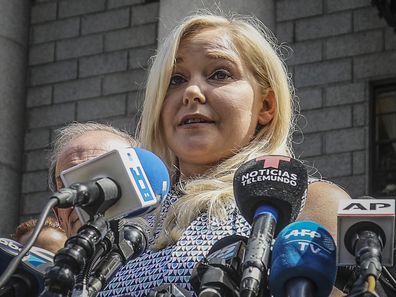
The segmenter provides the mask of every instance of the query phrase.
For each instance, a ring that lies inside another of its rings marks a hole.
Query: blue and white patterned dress
[[[101,297],[114,296],[132,296],[137,297],[146,296],[150,290],[164,284],[175,284],[192,292],[194,292],[189,282],[192,270],[195,264],[205,257],[214,243],[225,236],[237,234],[244,236],[249,236],[250,232],[250,226],[240,214],[237,208],[230,206],[227,220],[223,221],[212,219],[209,221],[206,213],[202,214],[190,224],[176,244],[165,248],[159,251],[155,251],[149,250],[139,257],[130,261],[118,271],[103,291],[97,295]],[[161,226],[168,210],[177,200],[179,195],[176,191],[172,191],[162,202],[159,220],[159,226]],[[151,226],[154,226],[154,214],[147,218]],[[154,237],[158,236],[161,228],[158,226]]]

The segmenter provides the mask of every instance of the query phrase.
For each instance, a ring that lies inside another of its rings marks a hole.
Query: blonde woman
[[[135,296],[145,296],[150,289],[164,283],[173,283],[192,291],[189,281],[193,265],[206,255],[213,243],[225,236],[233,234],[249,235],[250,227],[240,214],[235,205],[232,182],[235,170],[243,163],[260,155],[277,154],[292,156],[291,137],[294,127],[293,89],[273,36],[260,22],[252,18],[226,17],[211,15],[194,15],[184,20],[168,37],[160,48],[153,62],[148,78],[143,111],[140,126],[140,140],[145,147],[160,156],[167,164],[173,180],[173,191],[163,202],[156,217],[150,218],[156,230],[152,249],[139,258],[131,261],[116,274],[102,296],[120,296],[128,294]],[[318,181],[310,183],[305,206],[298,219],[310,219],[322,224],[335,236],[336,230],[336,212],[338,200],[350,198],[345,192],[335,185]]]

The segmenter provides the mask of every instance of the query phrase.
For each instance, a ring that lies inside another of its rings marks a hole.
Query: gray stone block
[[[344,10],[348,10],[363,7],[369,6],[370,5],[370,1],[364,0],[336,0],[338,1],[330,0],[326,0],[327,8],[327,12],[334,12]]]
[[[131,22],[132,26],[134,26],[149,23],[158,22],[159,12],[159,2],[153,2],[155,3],[150,3],[145,5],[141,5],[132,7],[132,15]]]
[[[48,3],[43,3],[33,4],[31,8],[31,17],[30,22],[31,24],[35,24],[45,22],[52,21],[56,19],[57,3],[55,2],[46,2]]]
[[[368,110],[367,103],[363,103],[361,104],[355,104],[353,107],[353,126],[356,127],[367,125],[368,121]]]
[[[128,54],[125,50],[120,52],[115,52],[103,54],[82,58],[80,59],[79,70],[79,77],[84,77],[115,72],[127,70],[128,64]]]
[[[121,30],[107,33],[105,36],[105,51],[112,51],[122,49],[152,45],[156,43],[156,39],[157,33],[156,24],[148,24],[145,25],[134,27],[130,29]]]
[[[129,65],[128,69],[147,69],[149,62],[150,58],[155,55],[155,47],[145,47],[141,48],[137,48],[129,50],[129,60],[128,65]]]
[[[46,191],[47,189],[47,171],[39,171],[35,172],[32,172],[24,173],[22,179],[22,193],[31,193],[35,192]]]
[[[366,100],[365,90],[366,86],[364,83],[350,83],[346,84],[337,85],[326,88],[326,95],[325,106],[331,106],[347,104],[361,102]]]
[[[100,96],[101,92],[101,80],[100,76],[95,78],[85,79],[80,79],[54,85],[54,102],[58,103],[61,102],[75,101],[76,100],[95,97]]]
[[[322,154],[322,137],[320,133],[315,133],[317,134],[304,134],[297,138],[298,137],[293,137],[293,147],[296,155],[299,158],[306,159],[304,158],[310,157],[317,156]]]
[[[142,4],[146,1],[144,0],[108,0],[108,7],[111,8],[116,8],[124,6],[130,6],[140,4]]]
[[[309,89],[305,89],[297,90],[296,94],[299,98],[300,108],[303,112],[305,110],[316,109],[322,107],[322,90],[319,88],[307,88]]]
[[[277,21],[282,21],[295,19],[318,15],[322,14],[323,8],[322,1],[312,0],[276,0],[276,13]]]
[[[129,116],[127,117],[120,117],[104,120],[100,120],[98,121],[109,125],[110,125],[119,129],[127,132],[133,136],[135,136],[136,124],[137,122],[135,117],[133,116]]]
[[[352,151],[361,150],[365,148],[365,138],[366,132],[365,128],[354,128],[350,129],[343,129],[335,131],[328,132],[324,134],[325,144],[325,153],[329,154],[333,153],[348,152]]]
[[[315,110],[305,111],[303,115],[305,116],[307,123],[306,127],[303,127],[304,132],[307,133],[332,130],[352,127],[352,111],[350,106],[342,106],[344,107],[332,108],[328,108],[320,110]]]
[[[100,32],[109,31],[122,28],[125,28],[129,26],[130,16],[130,12],[129,8],[125,8],[117,10],[112,10],[92,15],[87,15],[82,17],[82,33],[83,35],[87,34]]]
[[[75,37],[79,35],[80,21],[78,17],[68,19],[51,22],[43,24],[33,25],[33,34],[31,39],[33,44],[41,43],[56,40],[62,40],[60,39]]]
[[[25,48],[28,41],[29,16],[30,10],[30,3],[23,1],[11,1],[3,0],[1,1],[0,18],[0,36],[4,37],[17,43],[21,46]]]
[[[297,88],[311,86],[320,85],[337,82],[348,81],[352,79],[351,73],[352,73],[352,64],[350,59],[344,59],[342,60],[335,60],[323,62],[304,65],[299,65],[295,66],[295,85]]]
[[[279,42],[285,42],[290,43],[294,42],[294,22],[290,21],[289,22],[285,22],[277,23],[276,26],[276,34],[275,34]]]
[[[42,150],[38,150],[27,152],[25,152],[25,172],[28,172],[42,170],[47,170],[48,168],[48,164],[49,150],[41,149]]]
[[[388,50],[396,49],[396,35],[395,31],[391,28],[387,28],[386,30],[385,28],[385,49]]]
[[[366,151],[362,150],[364,151],[359,151],[353,152],[353,175],[358,175],[365,174],[366,170]]]
[[[336,178],[332,178],[331,180],[337,184],[345,190],[350,196],[354,198],[358,198],[360,196],[369,194],[368,193],[368,186],[367,179],[365,175],[359,175],[355,176],[347,176]]]
[[[88,36],[80,37],[78,38],[61,40],[57,42],[56,51],[56,59],[60,60],[78,57],[100,53],[103,51],[103,35],[90,35]]]
[[[324,155],[311,158],[307,158],[307,160],[313,167],[317,169],[324,179],[331,179],[335,177],[344,177],[352,175],[352,158],[350,153],[340,153],[342,154]]]
[[[39,149],[43,149],[49,147],[50,139],[50,130],[48,129],[35,129],[28,131],[25,133],[25,137],[24,146],[25,151],[30,150]]]
[[[40,213],[44,207],[48,200],[51,194],[49,191],[45,191],[41,192],[25,194],[22,197],[22,206],[21,213],[26,216],[27,215],[36,215]]]
[[[67,1],[59,2],[59,17],[62,18],[79,15],[87,14],[95,12],[103,11],[105,8],[105,0],[83,0],[85,1],[77,0],[69,0]]]
[[[325,44],[326,58],[334,58],[350,56],[354,56],[367,53],[377,52],[382,50],[383,43],[382,39],[383,33],[378,30],[377,31],[373,31],[350,34],[337,37],[330,38],[326,40]]]
[[[140,90],[142,91],[131,92],[128,94],[127,105],[127,115],[135,115],[140,111],[142,110],[142,105],[144,98],[144,90]]]
[[[288,65],[295,65],[308,63],[317,62],[322,60],[322,44],[321,40],[317,41],[311,41],[294,43],[292,47],[293,53],[290,58],[286,61]]]
[[[108,95],[108,94],[121,93],[131,91],[135,91],[141,89],[145,86],[143,85],[146,77],[146,73],[142,70],[133,70],[126,72],[106,75],[103,80],[103,94]]]
[[[34,65],[43,64],[51,62],[54,62],[54,57],[55,45],[52,41],[51,43],[48,43],[31,46],[29,49],[29,65]]]
[[[353,14],[353,28],[355,32],[360,31],[378,28],[383,28],[387,26],[386,21],[382,18],[379,17],[379,13],[377,8],[372,6],[369,7],[360,9],[354,11]]]
[[[38,87],[28,88],[27,91],[27,95],[26,106],[29,107],[35,107],[40,106],[47,105],[51,104],[52,100],[52,86],[41,86],[43,87]]]
[[[18,172],[0,163],[0,187],[1,191],[0,208],[0,233],[4,238],[4,234],[13,234],[18,220],[19,208],[20,203],[19,201],[20,191],[19,187],[21,178]]]
[[[300,20],[296,21],[296,40],[300,40],[313,39],[344,34],[352,31],[352,17],[351,13],[347,12],[339,13],[310,18]]]
[[[115,95],[117,96],[112,96],[93,99],[87,100],[82,101],[78,103],[77,116],[77,121],[85,121],[98,119],[121,115],[124,115],[126,112],[126,95]]]
[[[355,57],[354,60],[353,74],[355,79],[371,78],[375,78],[383,76],[394,76],[396,73],[396,67],[395,69],[396,61],[396,51],[391,52],[385,52],[363,56]]]
[[[30,80],[29,82],[30,86],[33,86],[58,82],[75,79],[77,78],[77,60],[70,60],[39,66],[35,66],[30,68],[30,77],[29,75]]]
[[[75,103],[68,103],[66,104],[59,104],[31,109],[27,111],[28,121],[28,128],[32,129],[33,128],[48,127],[56,125],[63,125],[74,120],[75,120]]]

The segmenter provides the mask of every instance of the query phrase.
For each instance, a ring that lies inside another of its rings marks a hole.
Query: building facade
[[[233,1],[135,0],[0,0],[0,188],[2,195],[0,202],[0,234],[11,234],[18,222],[38,214],[50,195],[47,184],[48,150],[56,129],[73,121],[97,121],[111,124],[134,133],[142,100],[149,58],[155,54],[155,49],[172,26],[193,10],[204,7],[211,10],[255,15],[274,32],[284,46],[284,54],[300,103],[299,129],[294,136],[296,154],[324,177],[341,185],[354,197],[369,194],[379,197],[392,197],[396,190],[396,36],[394,29],[379,14],[379,9],[368,0],[257,0]]]

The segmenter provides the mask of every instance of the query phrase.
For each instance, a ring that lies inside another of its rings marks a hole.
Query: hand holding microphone
[[[336,274],[336,247],[333,239],[328,231],[323,227],[315,222],[307,221],[297,221],[284,228],[279,234],[273,246],[271,269],[269,279],[269,285],[271,293],[275,297],[328,297],[332,290]]]
[[[234,178],[234,193],[237,205],[242,215],[252,226],[252,231],[248,243],[243,268],[243,274],[240,286],[240,296],[245,297],[256,297],[265,286],[262,282],[266,280],[269,263],[270,249],[273,237],[285,226],[296,219],[305,202],[308,181],[306,168],[302,163],[290,157],[282,156],[262,156],[243,164],[236,172]]]

